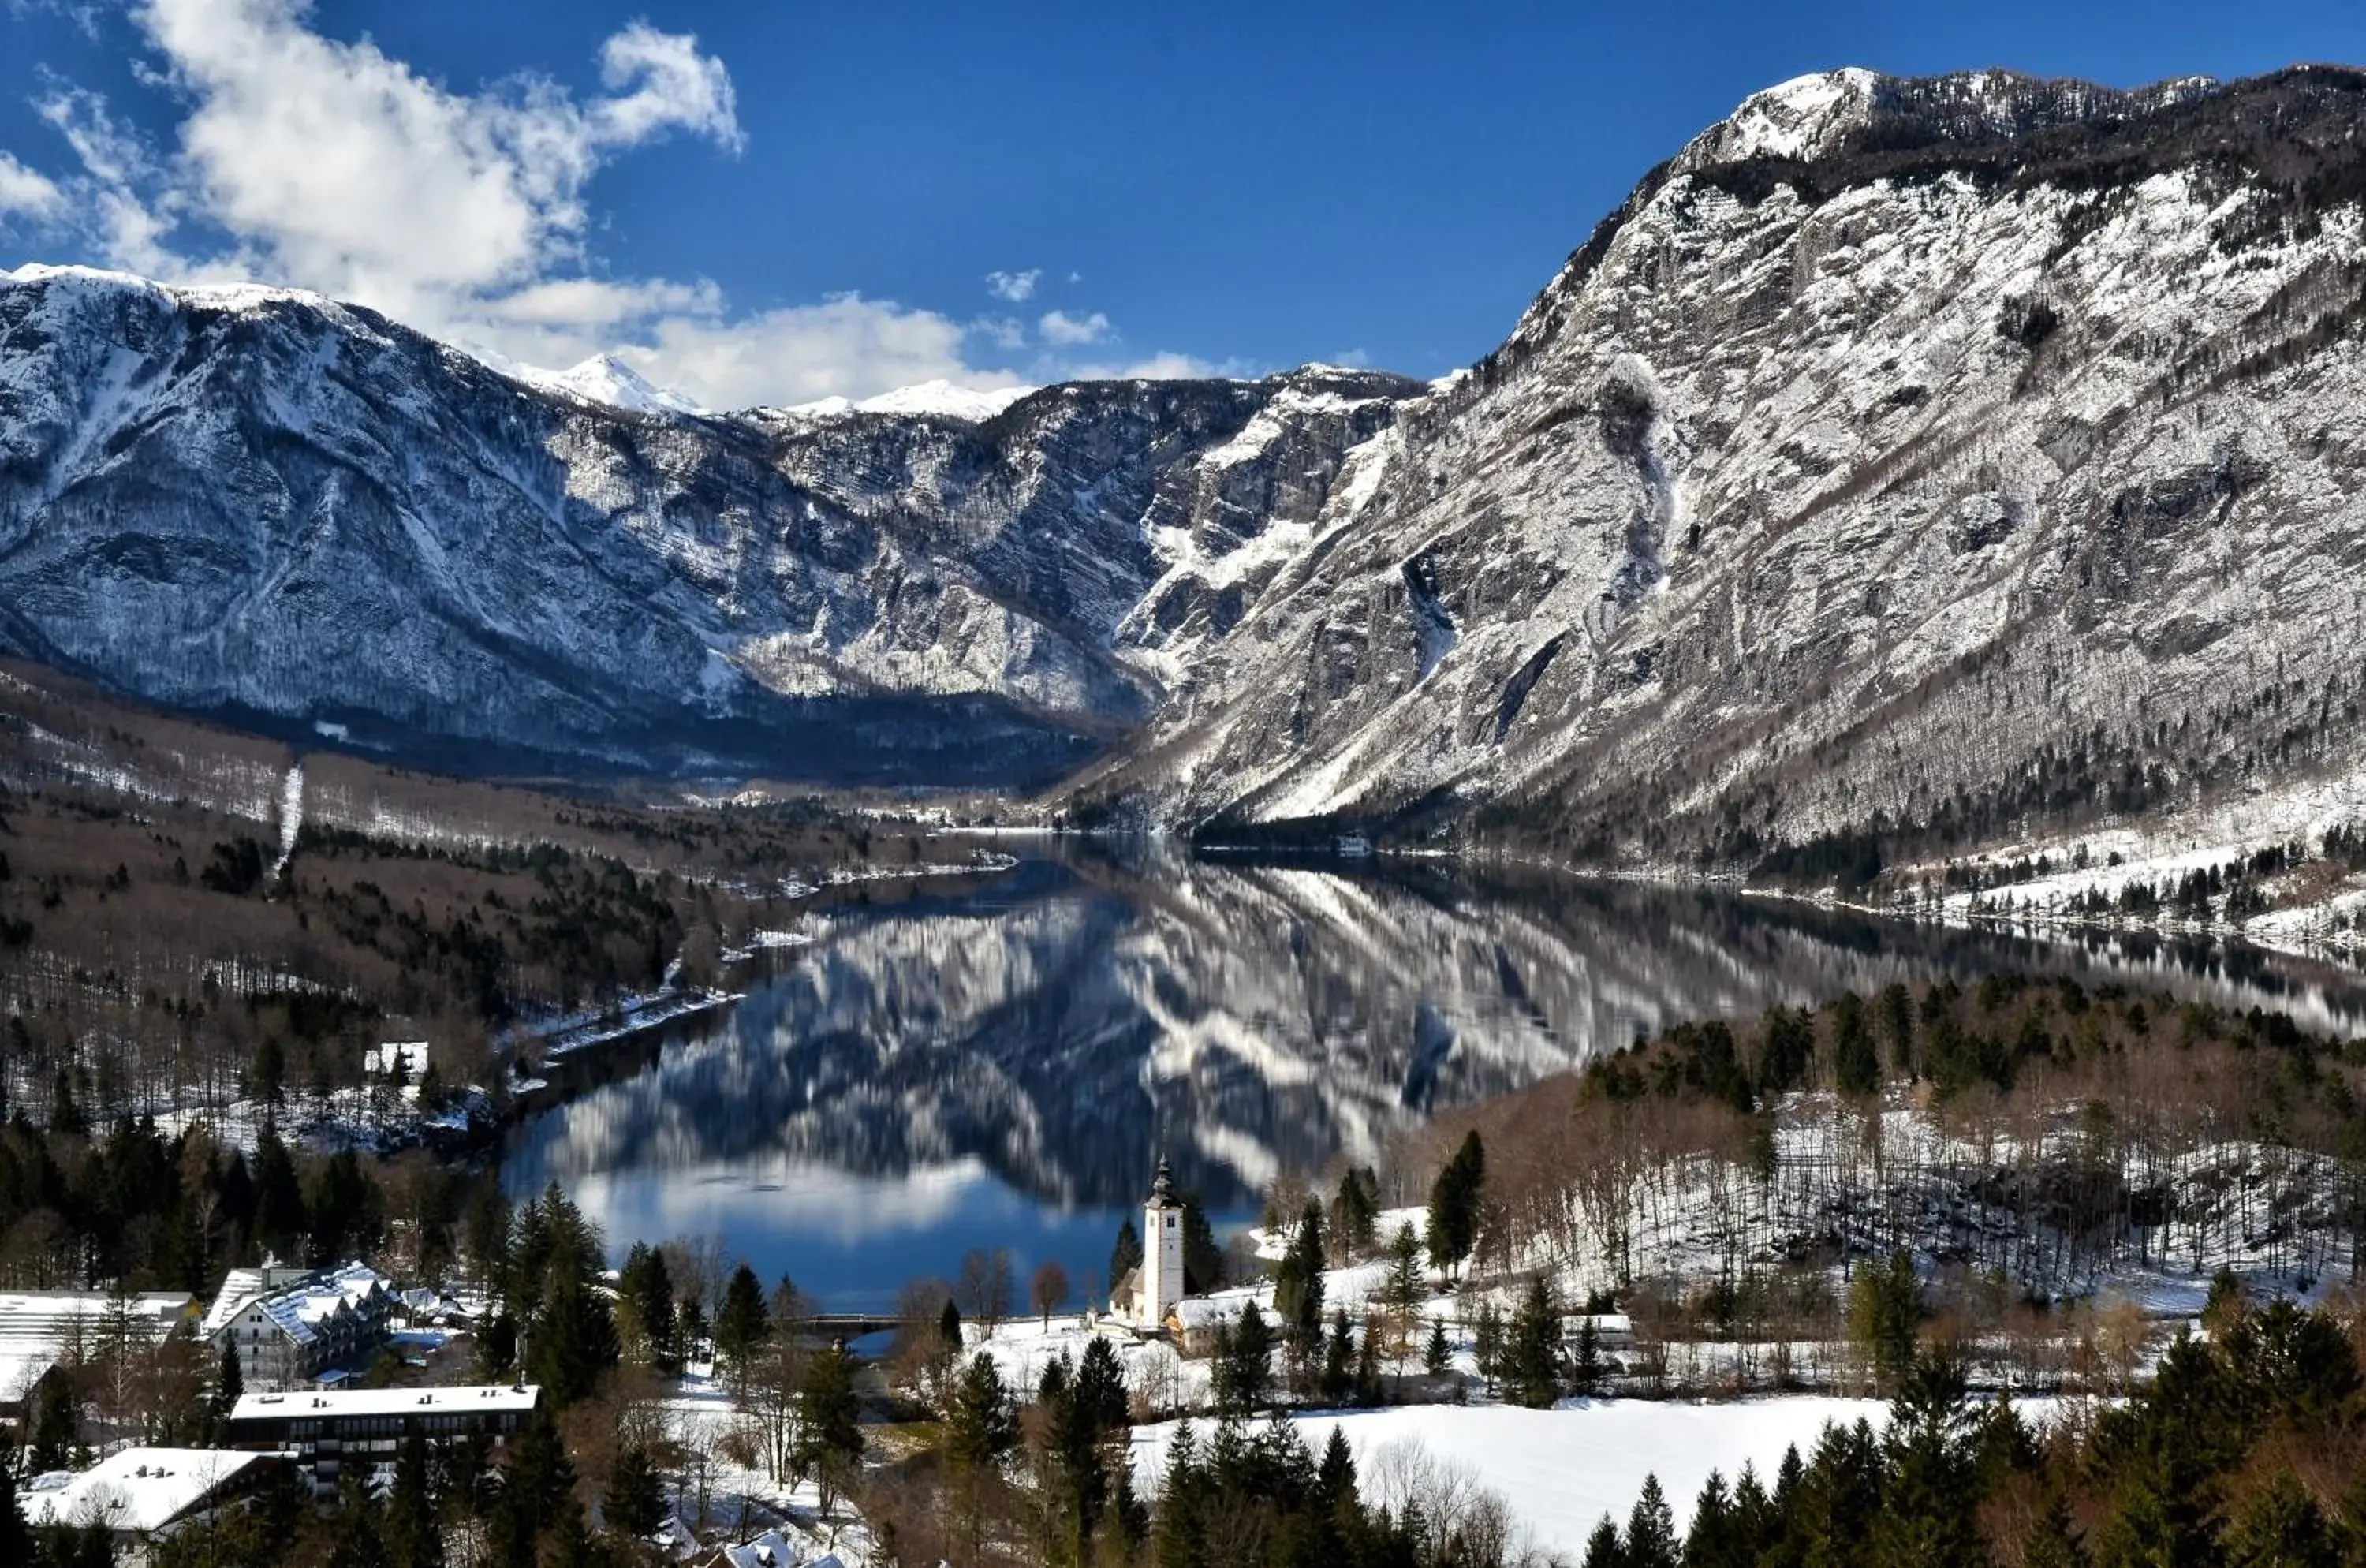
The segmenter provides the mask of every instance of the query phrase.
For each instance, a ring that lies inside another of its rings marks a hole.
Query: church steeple
[[[1161,1153],[1145,1208],[1164,1210],[1179,1206],[1174,1196],[1171,1170],[1167,1158]]]

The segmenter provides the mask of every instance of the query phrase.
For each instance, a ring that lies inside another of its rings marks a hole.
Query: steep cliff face
[[[111,275],[33,268],[0,277],[0,637],[9,647],[175,705],[289,726],[339,724],[360,743],[463,764],[732,770],[823,779],[1026,782],[1083,759],[1153,710],[1157,680],[1111,656],[1110,634],[1158,574],[1157,534],[1191,527],[1235,483],[1262,504],[1313,487],[1416,385],[1391,377],[1316,369],[1257,381],[1098,383],[1053,388],[988,414],[888,413],[849,408],[695,418],[647,393],[603,402],[558,377],[522,382],[359,310],[280,291],[169,289]],[[1294,408],[1283,479],[1256,479],[1200,465],[1279,404]]]
[[[1752,853],[1902,829],[1949,842],[1992,835],[2032,809],[2140,810],[2213,790],[2353,772],[2360,760],[2358,566],[2366,553],[2366,266],[2361,247],[2366,77],[2304,70],[2221,87],[2185,82],[2131,94],[1988,73],[1910,84],[1847,72],[1762,94],[1651,175],[1540,295],[1503,349],[1353,452],[1294,552],[1251,584],[1232,626],[1127,621],[1122,636],[1186,671],[1144,744],[1087,782],[1078,801],[1218,821],[1233,832],[1301,819],[1475,817],[1481,829],[1630,858]]]

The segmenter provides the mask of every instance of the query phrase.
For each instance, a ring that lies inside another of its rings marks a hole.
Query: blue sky
[[[1444,5],[768,4],[329,0],[149,0],[125,6],[7,0],[0,30],[0,263],[78,260],[196,281],[246,276],[357,298],[426,329],[554,367],[602,348],[715,406],[870,392],[931,378],[985,386],[1080,374],[1267,368],[1347,358],[1433,377],[1487,351],[1564,257],[1646,169],[1756,87],[1844,64],[1910,73],[2000,66],[2130,85],[2178,74],[2238,75],[2296,61],[2366,59],[2366,9],[2358,5],[1998,4]]]

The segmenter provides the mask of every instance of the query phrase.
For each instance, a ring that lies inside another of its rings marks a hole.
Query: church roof
[[[1164,1208],[1179,1207],[1174,1194],[1171,1172],[1167,1159],[1162,1155],[1158,1163],[1146,1206]]]

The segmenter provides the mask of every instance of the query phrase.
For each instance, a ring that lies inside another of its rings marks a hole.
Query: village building
[[[227,1347],[237,1349],[243,1389],[263,1392],[292,1390],[355,1369],[384,1346],[399,1300],[389,1280],[357,1261],[327,1270],[296,1269],[267,1261],[262,1268],[231,1270],[205,1316],[200,1332],[218,1356]]]
[[[18,1505],[26,1521],[35,1527],[103,1528],[112,1535],[115,1562],[137,1565],[148,1562],[152,1545],[194,1521],[206,1519],[254,1492],[271,1470],[287,1462],[282,1455],[215,1450],[137,1447],[121,1450],[80,1472],[60,1472],[36,1476],[19,1484]]]
[[[495,1384],[429,1388],[359,1389],[245,1394],[232,1406],[226,1438],[233,1449],[286,1452],[310,1480],[318,1496],[334,1494],[340,1474],[347,1469],[391,1472],[403,1442],[417,1435],[433,1447],[484,1437],[496,1450],[519,1430],[539,1404],[539,1385]]]
[[[792,1540],[779,1529],[771,1529],[745,1542],[719,1545],[697,1560],[697,1568],[843,1568],[843,1560],[835,1553]]]
[[[1144,1207],[1142,1231],[1143,1262],[1115,1283],[1111,1292],[1112,1313],[1138,1328],[1152,1331],[1168,1330],[1174,1309],[1189,1293],[1184,1248],[1184,1207],[1174,1191],[1170,1167],[1162,1156]]]
[[[144,1347],[154,1346],[192,1321],[196,1299],[187,1292],[148,1292],[120,1295],[101,1292],[24,1292],[0,1293],[0,1427],[19,1423],[31,1390],[54,1365],[82,1361],[115,1337],[128,1338]]]

